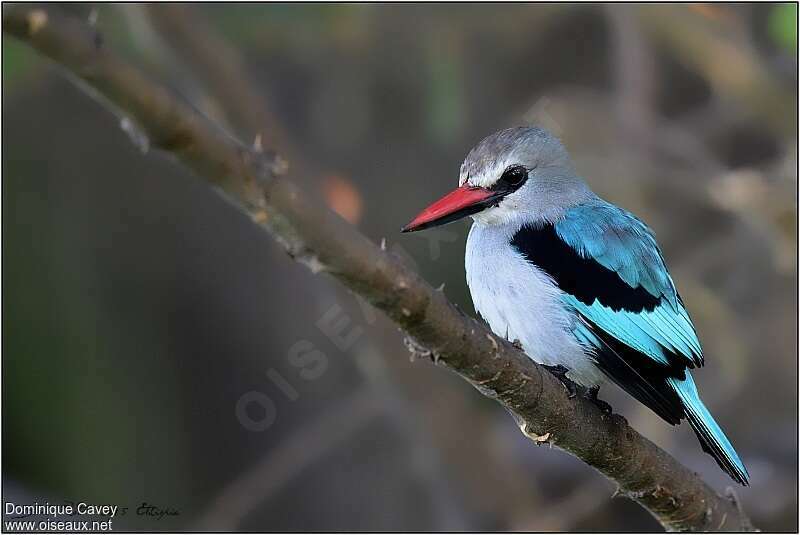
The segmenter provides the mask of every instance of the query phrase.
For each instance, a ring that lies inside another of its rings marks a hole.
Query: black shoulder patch
[[[574,296],[583,303],[590,305],[596,300],[615,311],[624,310],[635,312],[644,310],[651,311],[659,304],[660,298],[655,297],[642,287],[632,288],[614,272],[593,259],[585,258],[560,238],[552,224],[546,224],[540,227],[525,226],[516,233],[511,241],[511,245],[524,255],[526,259],[551,276],[556,282],[561,290]]]

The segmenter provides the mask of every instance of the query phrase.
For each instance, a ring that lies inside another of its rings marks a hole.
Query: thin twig
[[[197,530],[232,531],[237,529],[242,520],[260,504],[266,501],[295,476],[341,443],[352,437],[355,432],[374,420],[383,410],[380,402],[370,389],[363,389],[319,416],[315,421],[295,432],[270,451],[257,463],[225,487],[197,523]]]
[[[293,168],[297,164],[294,148],[288,145],[289,137],[282,129],[280,123],[269,108],[263,95],[258,92],[248,72],[244,59],[239,51],[230,45],[198,11],[198,6],[175,3],[157,3],[144,6],[149,19],[160,36],[211,91],[236,131],[247,141],[259,137],[262,144],[280,151],[293,162]]]
[[[675,52],[675,57],[707,80],[716,94],[735,103],[738,111],[755,115],[776,134],[791,135],[796,131],[796,98],[791,90],[781,85],[770,70],[760,61],[753,46],[745,41],[731,38],[742,34],[741,25],[737,25],[734,18],[716,24],[713,32],[704,26],[705,21],[685,6],[679,9],[661,5],[647,5],[636,7],[637,15],[647,33],[668,49]]]

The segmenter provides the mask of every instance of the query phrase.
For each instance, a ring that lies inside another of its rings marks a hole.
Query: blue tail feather
[[[743,485],[749,485],[749,475],[746,468],[724,433],[700,399],[694,382],[687,369],[685,379],[681,380],[673,378],[668,379],[670,386],[674,389],[684,406],[687,418],[706,452],[713,456],[723,470],[727,472],[733,479]]]

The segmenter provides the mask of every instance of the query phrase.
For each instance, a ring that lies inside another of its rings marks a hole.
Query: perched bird
[[[491,134],[470,151],[460,169],[459,187],[421,212],[402,232],[417,231],[471,216],[474,220],[467,240],[465,264],[467,281],[474,305],[495,334],[520,343],[526,354],[559,376],[574,397],[578,384],[587,396],[607,411],[611,408],[596,397],[601,383],[606,376],[673,426],[686,417],[704,448],[735,481],[747,486],[749,476],[744,464],[701,400],[689,370],[703,365],[703,355],[693,324],[670,275],[652,231],[634,215],[598,197],[576,173],[564,145],[546,131],[536,127],[516,127]]]

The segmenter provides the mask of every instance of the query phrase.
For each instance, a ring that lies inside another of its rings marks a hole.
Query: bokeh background
[[[592,469],[561,451],[533,447],[504,410],[448,371],[411,358],[396,327],[327,278],[294,263],[229,203],[168,158],[149,149],[130,127],[68,82],[56,68],[13,39],[2,36],[2,197],[2,472],[4,501],[90,501],[130,507],[114,529],[331,530],[659,530],[654,520]],[[757,527],[767,530],[797,530],[797,8],[794,4],[590,5],[71,5],[59,7],[94,24],[110,46],[241,138],[279,149],[291,162],[291,178],[418,269],[464,310],[473,311],[464,280],[463,257],[467,221],[412,236],[397,232],[422,207],[455,185],[460,162],[471,146],[496,129],[530,122],[546,127],[563,139],[581,172],[600,195],[636,213],[654,228],[706,349],[707,367],[696,375],[705,399],[751,470],[753,487],[736,491]],[[684,425],[674,429],[609,385],[601,393],[632,425],[723,491],[730,483]],[[144,502],[174,515],[136,514]]]

